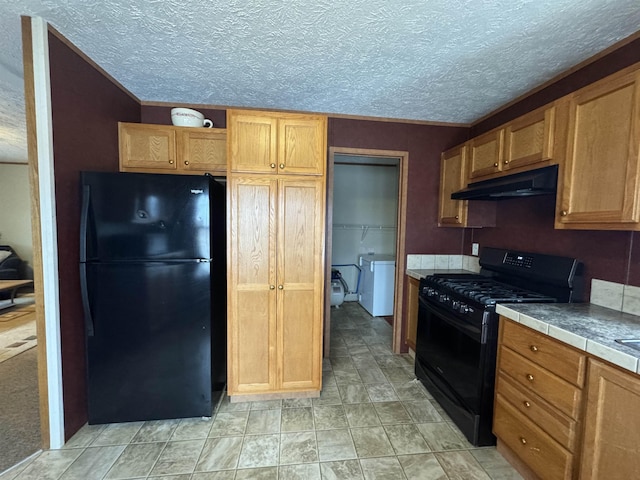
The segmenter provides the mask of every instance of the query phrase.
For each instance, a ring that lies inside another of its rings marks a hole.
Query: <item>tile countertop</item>
[[[640,350],[617,343],[614,339],[623,339],[640,338],[640,316],[633,315],[587,303],[559,304],[499,304],[496,308],[497,313],[540,332],[632,372],[640,374]]]

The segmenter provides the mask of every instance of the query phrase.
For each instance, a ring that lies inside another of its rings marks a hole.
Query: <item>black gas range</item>
[[[495,311],[497,303],[540,303],[580,301],[582,293],[582,264],[572,258],[484,247],[480,256],[481,273],[441,273],[428,276],[420,281],[418,328],[416,347],[416,375],[466,436],[473,445],[490,445],[496,442],[491,432],[498,326],[498,316]]]

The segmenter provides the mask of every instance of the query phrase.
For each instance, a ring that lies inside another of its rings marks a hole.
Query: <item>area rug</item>
[[[36,346],[37,344],[35,314],[35,308],[32,304],[24,307],[13,309],[0,315],[0,363]]]

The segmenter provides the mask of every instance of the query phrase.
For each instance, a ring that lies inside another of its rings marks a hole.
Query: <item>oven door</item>
[[[458,318],[426,299],[419,297],[418,328],[416,342],[416,375],[473,444],[493,445],[494,439],[490,430],[492,411],[493,384],[494,372],[489,371],[492,364],[495,370],[495,347],[492,349],[492,341],[487,342],[488,317],[492,312],[483,312],[483,326],[477,326]],[[481,424],[487,423],[487,413],[489,425],[488,431],[480,432]]]

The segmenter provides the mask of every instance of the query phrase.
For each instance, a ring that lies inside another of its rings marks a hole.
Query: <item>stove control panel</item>
[[[503,263],[507,265],[511,265],[516,267],[527,268],[531,268],[533,265],[533,256],[521,254],[517,254],[512,252],[508,252],[505,257]]]

